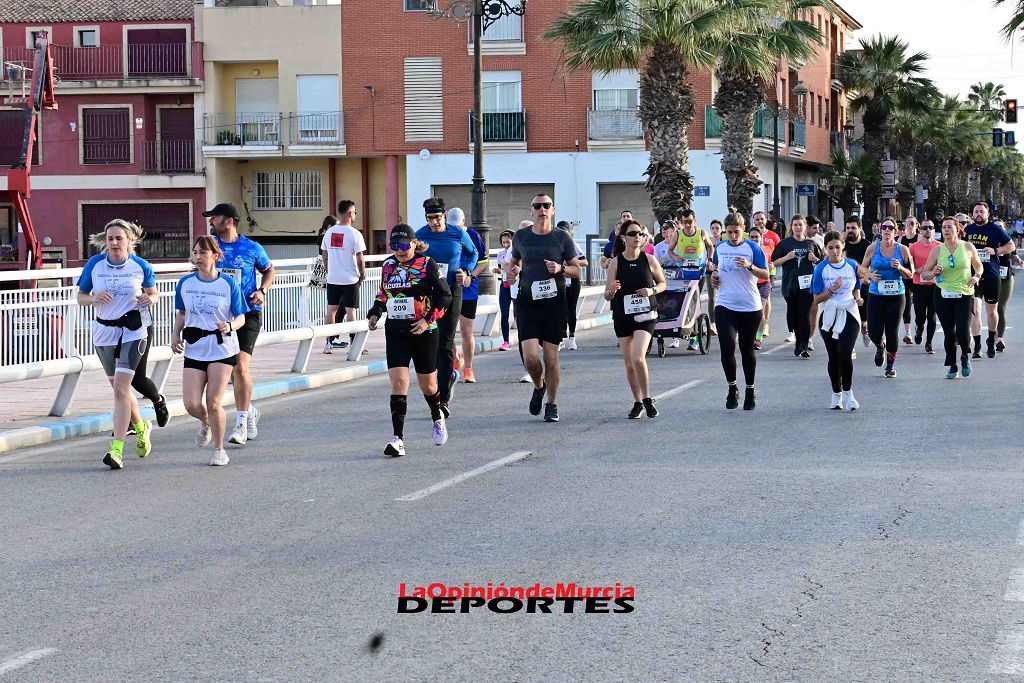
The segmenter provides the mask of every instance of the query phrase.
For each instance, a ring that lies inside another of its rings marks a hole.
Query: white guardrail
[[[82,272],[81,268],[0,273],[0,282],[37,279],[39,288],[0,291],[0,384],[19,381],[59,376],[64,377],[49,414],[61,416],[68,414],[81,374],[102,369],[91,342],[91,324],[94,317],[93,307],[81,307],[77,304],[75,283]],[[327,307],[325,289],[308,286],[315,257],[274,261],[275,279],[263,308],[263,331],[258,338],[257,347],[299,342],[291,372],[305,373],[315,340],[337,335],[355,334],[347,356],[350,361],[358,360],[364,348],[369,331],[365,317],[380,286],[380,267],[368,267],[361,287],[359,320],[322,325]],[[175,285],[181,276],[191,271],[189,263],[153,264],[160,296],[154,311],[154,340],[149,356],[151,377],[161,391],[166,380],[173,355],[170,348]],[[494,336],[500,310],[496,303],[482,303],[478,306],[476,331],[486,337]],[[585,297],[600,295],[604,287],[583,287],[577,309],[582,311]],[[602,313],[605,307],[604,296],[599,296],[593,313]],[[367,263],[381,263],[388,255],[366,256]]]

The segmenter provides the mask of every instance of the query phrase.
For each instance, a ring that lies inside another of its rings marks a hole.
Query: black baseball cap
[[[241,220],[238,211],[235,206],[229,203],[220,203],[210,210],[202,213],[202,216],[207,217],[221,216],[233,218],[235,220]]]
[[[397,242],[409,244],[414,240],[414,236],[413,229],[408,224],[396,224],[391,230],[389,238],[390,243]]]

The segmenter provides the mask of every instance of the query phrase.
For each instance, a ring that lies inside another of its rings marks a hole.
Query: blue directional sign
[[[815,184],[797,184],[797,196],[808,197],[812,197],[816,195],[817,191]]]
[[[710,197],[710,186],[695,186],[694,191],[694,196],[701,197]]]

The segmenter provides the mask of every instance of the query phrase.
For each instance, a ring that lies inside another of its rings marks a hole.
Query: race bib
[[[982,263],[986,263],[990,261],[992,255],[982,249],[978,249],[977,251],[979,259]]]
[[[809,289],[811,285],[813,275],[802,275],[798,277],[798,283],[800,289]]]
[[[407,297],[389,298],[387,301],[387,311],[388,317],[394,320],[409,320],[415,318],[415,312],[414,299]]]
[[[232,278],[241,286],[242,280],[242,276],[241,269],[233,268],[222,268],[221,271],[224,274]]]
[[[895,295],[899,295],[900,280],[882,280],[877,283],[879,294],[888,296]]]
[[[567,288],[572,286],[573,281],[572,278],[566,278],[565,281],[565,285]]]
[[[922,284],[926,283],[930,283],[934,282],[934,277],[928,277],[921,273],[920,276],[920,281]]]
[[[441,278],[446,278],[448,273],[449,267],[449,263],[437,263]]]
[[[958,291],[955,291],[943,289],[942,288],[941,293],[942,298],[953,299],[958,298],[962,298],[962,293]]]
[[[533,300],[542,300],[556,297],[558,293],[556,282],[552,277],[546,280],[532,282],[531,293]]]
[[[677,271],[674,269],[664,269],[663,272],[666,280],[671,280],[676,279],[677,275]]]
[[[1008,278],[1009,267],[1007,266],[1001,266],[1000,269],[1000,276],[1003,280]]]
[[[517,299],[519,293],[520,287],[518,280],[510,286],[510,295],[512,299]]]
[[[683,259],[683,267],[690,269],[699,269],[701,265],[700,259]]]
[[[649,297],[636,294],[624,296],[624,312],[629,315],[645,313],[651,311],[651,306]]]

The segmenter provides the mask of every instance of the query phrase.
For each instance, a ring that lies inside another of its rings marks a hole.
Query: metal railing
[[[278,146],[282,145],[281,126],[283,117],[281,112],[254,112],[252,113],[212,113],[204,114],[203,139],[205,145],[261,145]]]
[[[335,111],[327,112],[314,112],[293,114],[289,116],[289,144],[324,145],[340,145],[345,143],[344,132],[344,112]]]
[[[773,139],[772,125],[774,118],[772,107],[762,107],[755,112],[753,138]],[[705,107],[705,138],[722,138],[722,120],[712,104]],[[779,117],[777,127],[779,143],[785,145],[787,128],[785,117]]]
[[[514,112],[483,112],[483,142],[526,142],[526,112],[523,110]],[[473,119],[474,111],[469,111],[469,131],[470,143],[475,142]]]
[[[790,137],[791,145],[802,148],[806,148],[807,138],[807,124],[805,119],[801,118],[796,118],[791,121],[790,132]]]
[[[722,130],[723,122],[716,110],[712,105],[705,106],[705,138],[720,138],[722,134]]]
[[[163,174],[168,175],[201,173],[202,169],[199,163],[202,158],[197,141],[191,140],[166,140],[156,141],[148,140],[142,142],[142,167],[141,172],[147,174]]]
[[[78,47],[66,45],[50,45],[55,74],[59,80],[117,80],[189,77],[189,59],[190,45],[184,42],[163,44],[112,44],[93,47]],[[11,46],[3,48],[3,61],[12,65],[31,68],[33,61],[33,50],[27,47]],[[8,78],[5,72],[2,78]]]
[[[644,130],[643,125],[639,118],[637,109],[613,109],[601,110],[589,109],[588,114],[588,140],[631,140],[644,138]]]
[[[486,31],[481,37],[481,40],[487,42],[510,41],[523,41],[523,31],[524,17],[519,15],[511,14],[502,17],[496,20]],[[472,22],[468,22],[467,33],[468,44],[472,45],[473,41]]]

